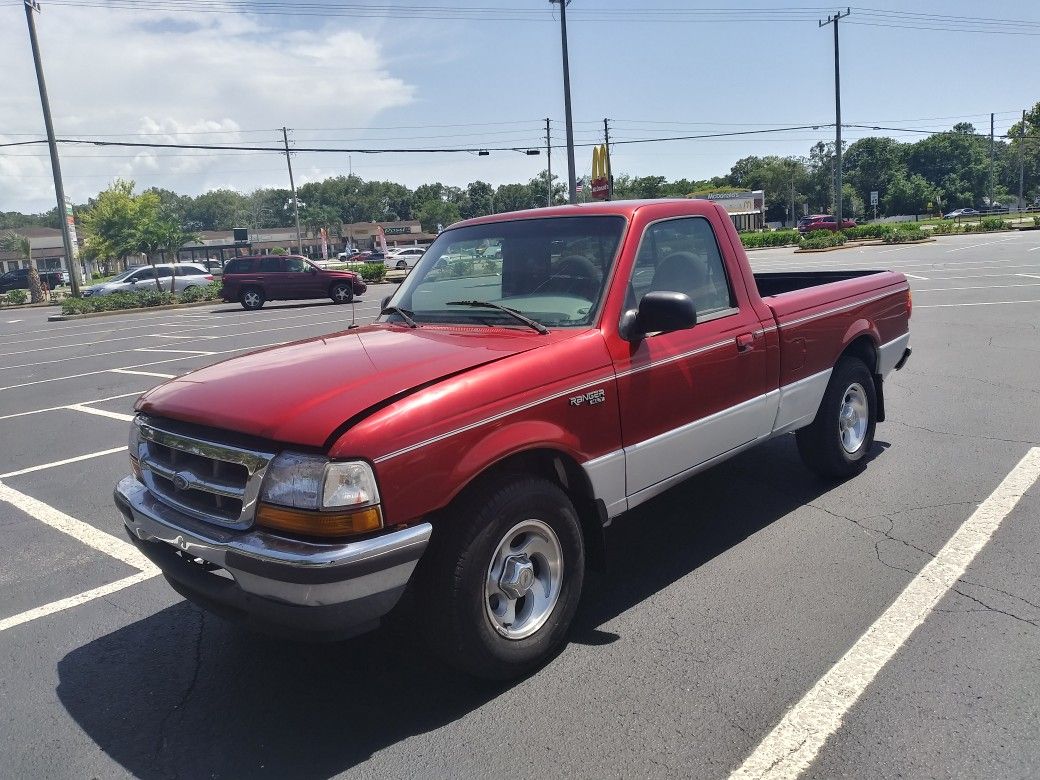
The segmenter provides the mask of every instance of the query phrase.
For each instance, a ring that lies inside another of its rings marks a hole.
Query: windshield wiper
[[[545,335],[550,332],[545,326],[513,309],[492,302],[476,300],[465,300],[463,301],[454,301],[446,302],[446,305],[455,305],[490,308],[501,311],[524,323],[535,330],[540,334]]]
[[[387,306],[381,310],[380,315],[391,314],[396,314],[400,316],[410,328],[418,328],[419,326],[417,322],[410,316],[415,313],[397,306]]]

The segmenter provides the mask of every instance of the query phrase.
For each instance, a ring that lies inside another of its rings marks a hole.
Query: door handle
[[[736,338],[736,343],[738,351],[742,352],[750,350],[753,347],[754,337],[752,333],[738,335]]]

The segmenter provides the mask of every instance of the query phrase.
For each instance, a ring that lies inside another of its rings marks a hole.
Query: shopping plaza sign
[[[597,200],[609,200],[611,187],[610,176],[609,155],[606,145],[602,144],[593,148],[591,187],[592,197]]]

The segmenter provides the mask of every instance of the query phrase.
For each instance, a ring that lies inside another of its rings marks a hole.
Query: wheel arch
[[[591,568],[601,570],[605,564],[605,527],[607,520],[605,505],[596,496],[588,476],[574,455],[559,447],[539,445],[507,454],[488,464],[469,479],[452,498],[452,505],[462,496],[476,489],[487,481],[511,474],[537,476],[554,483],[567,494],[577,511],[585,543],[587,560]]]
[[[838,359],[842,357],[854,357],[862,361],[866,365],[874,380],[875,391],[877,406],[876,420],[882,423],[885,419],[885,410],[883,390],[883,378],[879,372],[879,340],[873,330],[868,324],[864,323],[855,336],[845,346]]]

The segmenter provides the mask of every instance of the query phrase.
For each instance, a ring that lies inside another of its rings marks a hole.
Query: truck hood
[[[462,328],[431,328],[409,329],[401,326],[377,325],[292,343],[233,358],[191,373],[150,390],[139,399],[135,408],[141,412],[308,447],[322,447],[335,430],[369,409],[441,379],[549,343],[550,338],[532,332]]]

